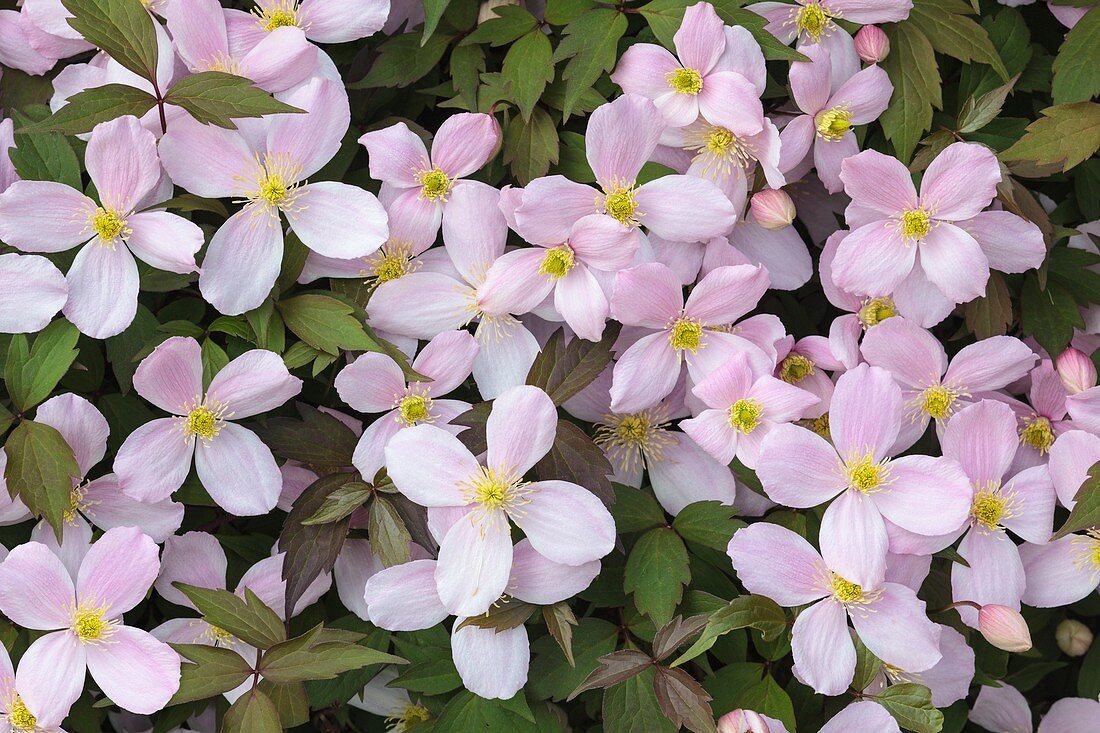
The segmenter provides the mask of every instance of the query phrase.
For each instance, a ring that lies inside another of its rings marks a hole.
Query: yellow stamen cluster
[[[731,174],[734,168],[747,169],[756,161],[756,149],[749,140],[739,137],[727,128],[701,123],[690,128],[685,136],[684,149],[698,151],[692,162],[701,162],[700,171],[704,176],[713,179]]]
[[[71,629],[82,644],[102,642],[114,633],[113,622],[105,618],[105,608],[86,601],[73,610],[73,618]]]
[[[409,704],[405,708],[399,715],[390,717],[386,719],[386,723],[391,726],[391,730],[395,733],[403,733],[412,727],[420,723],[430,720],[431,716],[428,710],[423,706],[416,704]]]
[[[817,3],[812,3],[804,6],[796,12],[795,21],[799,33],[807,33],[815,42],[820,41],[822,36],[827,34],[831,21],[831,15]]]
[[[690,351],[694,354],[703,344],[703,328],[701,323],[682,316],[672,324],[669,336],[669,342],[676,351]]]
[[[703,85],[703,79],[701,74],[696,70],[691,68],[681,67],[673,71],[668,72],[664,75],[668,86],[678,93],[688,95],[696,95],[701,92]]]
[[[529,503],[527,484],[511,473],[481,466],[476,474],[467,481],[463,488],[463,493],[469,502],[477,504],[485,513],[494,513],[502,510],[514,514],[518,508]]]
[[[195,436],[205,441],[210,441],[220,433],[222,421],[216,411],[204,405],[199,405],[191,410],[186,417],[185,433],[189,436]]]
[[[865,602],[866,598],[860,585],[847,580],[835,573],[830,572],[831,584],[833,598],[843,604],[859,604]]]
[[[869,454],[847,464],[846,469],[849,485],[853,488],[863,493],[871,493],[885,483],[884,466],[875,462]]]
[[[243,203],[258,204],[254,214],[273,213],[277,221],[277,211],[281,210],[291,215],[305,208],[297,202],[302,190],[300,178],[303,168],[285,153],[265,153],[262,157],[257,156],[251,176],[238,179],[245,190]]]
[[[547,250],[539,269],[539,273],[554,279],[561,279],[571,271],[575,265],[575,254],[569,245],[564,244]]]
[[[91,228],[102,241],[106,243],[112,242],[122,236],[129,234],[131,230],[127,227],[126,221],[120,213],[114,210],[100,207],[91,214],[89,224]]]
[[[406,425],[411,426],[421,422],[429,421],[432,399],[426,395],[408,394],[400,399],[397,405],[400,420]]]
[[[1004,520],[1011,517],[1010,504],[1009,498],[1002,494],[998,485],[992,485],[979,488],[974,497],[971,509],[971,515],[979,525],[990,531],[999,529]]]
[[[269,32],[282,27],[292,27],[299,26],[298,10],[296,0],[278,0],[280,1],[264,9],[256,8],[260,24],[264,29]]]
[[[1083,535],[1074,535],[1071,540],[1075,549],[1073,562],[1076,567],[1084,571],[1090,572],[1095,580],[1100,574],[1100,531],[1093,529],[1088,531]]]
[[[1049,451],[1055,439],[1051,423],[1046,417],[1036,416],[1026,422],[1020,433],[1021,442],[1034,448],[1043,454]]]
[[[902,235],[908,240],[921,240],[928,234],[931,228],[931,218],[929,212],[923,209],[914,209],[906,211],[901,215],[899,228]]]
[[[83,504],[87,491],[86,486],[82,485],[72,489],[70,493],[70,505],[63,513],[63,518],[69,525],[74,523],[79,511],[83,510],[84,504]]]
[[[757,400],[749,399],[740,399],[729,407],[729,423],[732,428],[744,434],[749,434],[760,424],[763,412],[760,404]]]
[[[643,466],[645,462],[660,460],[665,446],[673,444],[676,440],[663,428],[667,425],[664,408],[655,408],[641,412],[624,415],[607,415],[597,426],[595,441],[606,453],[610,461],[623,473],[632,472]]]
[[[831,440],[829,413],[827,412],[818,417],[805,421],[805,426],[815,433],[827,440]]]
[[[610,187],[605,189],[606,194],[604,198],[602,207],[605,213],[626,226],[638,226],[640,223],[638,219],[638,204],[635,199],[635,188],[633,183],[613,182]]]
[[[888,297],[880,297],[868,300],[859,310],[858,315],[861,324],[866,328],[870,328],[887,319],[897,315],[896,307],[892,299]]]
[[[445,202],[455,182],[441,169],[435,167],[434,169],[420,172],[416,175],[416,179],[422,186],[421,192],[424,198],[434,201]]]
[[[202,634],[203,639],[209,642],[214,646],[219,647],[231,647],[235,645],[237,641],[233,634],[220,627],[209,624]]]
[[[931,417],[941,420],[951,415],[958,395],[957,391],[942,385],[935,385],[927,388],[921,393],[920,402],[920,409]]]
[[[836,106],[819,114],[817,121],[817,132],[820,137],[828,141],[840,141],[851,128],[851,112],[842,106]]]
[[[408,272],[408,265],[409,261],[407,258],[392,254],[388,254],[383,256],[375,267],[375,279],[379,284],[400,278]]]
[[[29,732],[37,729],[37,718],[29,710],[23,700],[17,694],[10,704],[7,715],[9,724],[16,730]]]
[[[791,384],[797,384],[814,373],[815,365],[813,361],[806,357],[798,354],[790,354],[781,362],[779,370],[779,377],[781,380]]]

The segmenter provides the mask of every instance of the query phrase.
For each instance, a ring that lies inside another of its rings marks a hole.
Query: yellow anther
[[[703,85],[703,79],[701,74],[697,70],[689,68],[682,67],[673,71],[667,72],[665,76],[668,86],[679,94],[696,95],[701,92]]]
[[[575,265],[575,257],[572,249],[565,244],[547,250],[539,269],[539,273],[554,279],[561,279],[571,271]]]
[[[130,230],[126,227],[126,221],[119,212],[113,210],[100,207],[93,212],[90,218],[90,226],[102,241],[110,242],[125,234],[129,234]]]
[[[407,425],[411,426],[425,420],[430,417],[430,410],[431,400],[427,396],[410,394],[402,398],[398,404],[398,410],[401,420]]]
[[[1020,441],[1038,450],[1040,454],[1044,454],[1052,447],[1055,437],[1050,421],[1046,417],[1036,416],[1026,422],[1020,433]]]
[[[861,323],[866,329],[876,325],[882,321],[897,315],[896,307],[892,299],[888,297],[879,297],[867,301],[860,309],[858,313],[858,317]]]
[[[900,230],[903,236],[908,240],[921,240],[929,233],[931,226],[931,219],[929,213],[923,209],[913,209],[903,213],[900,220]]]
[[[936,419],[944,419],[952,413],[957,394],[955,390],[940,385],[936,385],[927,388],[922,392],[920,405],[923,412]]]
[[[863,493],[870,493],[876,489],[884,483],[883,469],[882,465],[873,461],[872,457],[868,455],[847,465],[847,473],[850,486]]]
[[[669,342],[676,351],[690,351],[694,353],[702,345],[703,327],[699,322],[688,318],[680,318],[673,323],[669,336]]]
[[[729,407],[729,422],[731,427],[738,431],[746,434],[750,433],[760,424],[762,415],[762,407],[758,401],[751,399],[740,399]]]
[[[422,187],[422,195],[429,200],[445,202],[454,184],[453,180],[442,170],[437,168],[427,171],[423,171],[417,174],[416,178]]]
[[[779,371],[779,376],[781,380],[791,384],[796,384],[814,373],[815,365],[813,361],[806,357],[798,354],[789,354],[781,363]]]
[[[851,113],[842,106],[837,106],[819,114],[817,122],[817,132],[820,137],[830,141],[839,141],[851,129]]]

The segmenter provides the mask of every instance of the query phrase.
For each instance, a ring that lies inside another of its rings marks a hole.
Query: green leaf
[[[895,88],[889,106],[880,119],[884,133],[893,144],[899,158],[904,162],[909,160],[918,142],[932,124],[932,108],[942,108],[941,85],[940,75],[932,45],[927,37],[912,23],[899,23],[885,28],[892,49],[882,64]]]
[[[679,727],[674,724],[661,712],[654,689],[655,670],[651,667],[643,672],[606,690],[603,697],[602,715],[604,726],[604,733],[676,733]]]
[[[452,38],[444,34],[433,35],[422,45],[421,33],[407,33],[392,37],[383,43],[379,50],[379,54],[369,71],[363,79],[346,85],[349,90],[385,87],[399,87],[407,86],[418,80],[437,67]]]
[[[526,623],[529,618],[537,612],[537,606],[516,599],[512,599],[507,602],[495,605],[483,614],[467,618],[455,627],[456,631],[467,626],[491,629],[498,632],[516,628]]]
[[[516,116],[510,120],[504,132],[503,159],[519,182],[524,185],[536,178],[546,174],[551,163],[556,163],[558,159],[559,144],[556,127],[549,114],[541,107],[536,106],[527,122]]]
[[[68,23],[88,41],[104,51],[125,68],[155,84],[159,52],[152,16],[140,0],[62,0],[62,4],[74,17],[68,19]]]
[[[735,598],[726,606],[713,612],[710,616],[707,624],[700,636],[692,646],[673,662],[671,666],[678,666],[698,656],[711,648],[719,637],[734,630],[748,627],[759,630],[765,640],[773,639],[786,628],[786,615],[782,608],[772,600],[763,596],[748,595]]]
[[[858,635],[854,635],[853,639],[855,643],[857,660],[855,673],[851,687],[861,692],[869,687],[882,669],[882,662],[867,648]]]
[[[928,39],[935,50],[967,63],[974,61],[990,65],[1005,82],[1010,76],[992,43],[986,29],[961,13],[971,13],[971,9],[953,0],[915,0],[907,24],[918,26]]]
[[[1100,10],[1092,8],[1067,34],[1053,63],[1053,74],[1052,91],[1054,104],[1062,104],[1086,101],[1100,94],[1100,73],[1097,69],[1096,61],[1100,56]]]
[[[385,567],[392,567],[409,561],[411,536],[402,518],[391,501],[383,496],[376,496],[371,505],[368,521],[368,531],[372,551],[381,561]]]
[[[541,699],[548,698],[559,702],[566,699],[600,664],[599,658],[614,651],[618,633],[616,627],[604,620],[589,617],[580,619],[572,634],[573,663],[572,667],[556,639],[549,635],[541,637],[532,642],[532,658],[528,689],[534,697]]]
[[[556,331],[536,357],[527,375],[526,383],[544,389],[558,407],[578,393],[598,377],[611,360],[611,350],[619,334],[619,326],[612,324],[606,328],[600,342],[594,342],[575,337],[566,347],[564,343],[564,330]]]
[[[621,484],[613,483],[616,501],[610,508],[619,534],[642,531],[666,525],[665,513],[650,491],[635,488]]]
[[[509,700],[487,700],[464,690],[449,701],[440,714],[432,729],[433,733],[498,733],[502,731],[530,731],[535,718],[527,704],[522,691]]]
[[[788,694],[770,674],[765,674],[758,682],[740,690],[736,696],[737,704],[742,708],[756,711],[779,720],[790,730],[795,730],[796,722],[792,703]]]
[[[75,347],[80,335],[75,326],[63,319],[57,319],[51,323],[36,336],[28,358],[20,363],[18,368],[7,372],[5,380],[11,399],[20,412],[26,412],[47,398],[69,369],[79,352]]]
[[[302,646],[297,639],[291,639],[268,650],[261,659],[261,671],[265,679],[278,683],[330,679],[345,672],[376,664],[403,664],[406,660],[396,656],[353,643],[331,642]]]
[[[369,336],[358,319],[353,316],[354,308],[334,298],[318,294],[305,294],[277,303],[277,307],[287,328],[306,343],[318,350],[337,356],[342,350],[383,352],[380,345]]]
[[[262,440],[280,457],[299,461],[308,465],[324,468],[340,468],[352,465],[352,458],[358,439],[349,427],[335,417],[303,403],[298,403],[297,408],[303,420],[286,417],[269,418],[258,431]],[[313,516],[308,514],[303,519]]]
[[[1072,337],[1074,328],[1082,328],[1084,323],[1077,303],[1064,286],[1054,282],[1049,282],[1045,290],[1040,289],[1038,277],[1030,276],[1025,279],[1021,296],[1021,325],[1025,334],[1033,336],[1048,353],[1060,354]]]
[[[216,199],[201,197],[188,193],[183,193],[160,203],[150,206],[145,210],[161,208],[184,212],[202,211],[216,214],[224,218],[229,218],[229,213],[225,206],[220,200]]]
[[[275,706],[279,716],[281,727],[287,729],[303,725],[309,722],[309,703],[305,685],[301,683],[287,683],[277,684],[262,678],[256,688],[268,697]]]
[[[323,505],[328,496],[348,482],[348,474],[338,473],[323,476],[310,485],[295,501],[284,523],[279,539],[279,547],[285,554],[281,575],[286,582],[285,608],[292,609],[311,583],[320,575],[331,571],[346,538],[350,522],[350,516],[327,524],[317,525],[302,525],[303,520],[314,516]]]
[[[45,518],[60,541],[65,520],[63,515],[71,506],[70,494],[74,486],[74,480],[81,479],[81,473],[71,448],[56,429],[43,423],[24,420],[11,433],[4,447],[8,462],[4,474],[11,498],[20,498],[30,511]]]
[[[968,98],[959,116],[957,133],[965,134],[978,131],[998,116],[1010,91],[1018,78],[1018,75],[1007,83],[984,94],[975,100],[974,98]]]
[[[264,694],[256,689],[252,689],[237,700],[229,709],[224,716],[220,730],[224,733],[280,733],[282,730],[277,709],[271,700]]]
[[[626,564],[624,591],[633,594],[635,603],[639,611],[648,616],[659,626],[671,620],[676,607],[682,599],[684,585],[691,580],[688,554],[683,542],[672,529],[666,527],[651,529],[641,537],[631,550]]]
[[[8,153],[16,171],[22,180],[43,180],[60,182],[77,189],[82,189],[80,165],[75,152],[67,139],[62,134],[49,132],[29,133],[23,131],[31,122],[26,116],[14,111],[13,116],[16,126],[20,130],[14,134],[15,147],[9,148]]]
[[[285,640],[286,634],[284,624],[272,609],[267,606],[250,590],[246,589],[244,599],[226,590],[204,588],[177,582],[174,586],[187,596],[210,624],[230,633],[247,643],[261,649],[267,649]]]
[[[564,95],[561,107],[565,120],[575,111],[578,102],[605,72],[613,69],[618,57],[617,48],[620,40],[627,29],[627,20],[624,14],[613,8],[597,8],[589,11],[568,25],[563,31],[563,37],[553,55],[553,62],[569,59],[562,73],[564,85]]]
[[[1079,530],[1089,529],[1100,526],[1100,462],[1090,467],[1087,478],[1075,493],[1075,504],[1063,526],[1054,533],[1051,540],[1057,540]]]
[[[977,339],[985,339],[997,335],[1004,335],[1014,318],[1011,298],[1003,276],[991,270],[984,296],[970,301],[963,306],[966,326]]]
[[[225,351],[211,339],[208,337],[203,340],[201,347],[202,379],[204,389],[208,388],[215,375],[230,362],[229,358]]]
[[[872,698],[881,704],[895,719],[901,727],[916,733],[939,733],[943,725],[943,713],[933,706],[930,689],[918,684],[906,683],[891,686],[878,695]]]
[[[23,127],[19,132],[27,134],[36,133],[55,132],[67,135],[74,135],[90,132],[97,124],[127,115],[141,117],[156,106],[156,99],[145,91],[123,84],[109,84],[82,91],[68,98],[66,105],[44,120]]]
[[[266,115],[288,113],[304,113],[305,111],[282,102],[258,87],[245,77],[217,71],[208,71],[184,76],[167,91],[165,101],[183,108],[199,123],[235,130],[234,119],[262,117]]]
[[[511,86],[512,95],[524,121],[529,122],[535,106],[548,82],[552,81],[554,76],[553,49],[548,38],[540,29],[536,28],[513,43],[504,58],[502,72],[504,78]]]
[[[437,28],[438,24],[449,4],[451,0],[422,0],[425,17],[421,45],[426,44]]]
[[[555,25],[566,25],[596,6],[594,0],[548,0],[544,16],[546,22]]]
[[[324,524],[343,519],[365,504],[374,491],[371,486],[361,481],[351,480],[327,496],[321,508],[312,516],[302,521],[302,525]]]
[[[487,43],[494,47],[511,43],[528,33],[539,25],[538,20],[525,9],[515,5],[502,5],[492,9],[498,17],[487,19],[460,42],[459,46]]]
[[[1001,153],[1000,158],[1006,162],[1021,161],[1042,167],[1047,166],[1065,172],[1092,156],[1100,147],[1100,105],[1091,101],[1054,106],[1041,110],[1042,117],[1029,125],[1024,136],[1008,149]]]
[[[697,543],[720,551],[725,552],[731,538],[737,530],[746,526],[744,522],[733,518],[737,510],[718,501],[703,501],[693,503],[685,507],[674,519],[673,528],[685,541]]]
[[[173,649],[192,663],[181,665],[181,678],[179,690],[172,697],[167,705],[175,705],[187,702],[206,699],[234,689],[246,680],[253,672],[249,662],[234,650],[200,644],[172,644]]]
[[[485,49],[477,44],[456,47],[450,54],[450,69],[452,82],[456,94],[464,101],[466,109],[473,111],[478,111],[477,97],[480,75],[485,69]]]

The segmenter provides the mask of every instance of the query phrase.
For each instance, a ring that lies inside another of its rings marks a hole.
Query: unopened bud
[[[876,26],[868,25],[861,28],[855,35],[854,44],[858,55],[864,62],[869,64],[881,62],[886,58],[890,50],[889,40],[884,32]]]
[[[790,225],[796,216],[796,208],[790,196],[781,190],[765,189],[753,195],[750,204],[752,214],[757,223],[762,227],[769,230],[775,230],[782,229]]]
[[[519,5],[519,0],[483,0],[479,8],[477,20],[477,24],[479,25],[489,20],[499,17],[494,11],[495,8],[507,5]]]
[[[726,714],[719,719],[717,727],[719,733],[770,733],[770,728],[764,719],[756,712],[738,709]]]
[[[1055,632],[1056,641],[1061,651],[1071,657],[1079,657],[1084,655],[1092,645],[1094,635],[1087,626],[1079,621],[1071,619],[1066,619],[1060,623]]]
[[[1028,651],[1032,646],[1032,642],[1027,624],[1020,613],[1006,606],[994,604],[990,604],[980,607],[978,621],[979,631],[990,644],[999,649],[1010,652],[1018,653]]]
[[[1063,351],[1056,361],[1056,369],[1063,385],[1070,394],[1076,394],[1097,385],[1097,369],[1093,362],[1086,354],[1075,348],[1069,347]]]

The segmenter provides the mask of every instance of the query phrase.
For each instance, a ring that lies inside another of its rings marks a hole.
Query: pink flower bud
[[[885,33],[875,25],[869,25],[861,28],[856,34],[854,40],[855,49],[862,60],[869,64],[880,62],[886,58],[890,50],[890,43]]]
[[[753,195],[750,204],[751,211],[756,222],[765,229],[776,230],[789,226],[796,216],[796,208],[789,195],[780,190],[766,189]]]
[[[1074,348],[1070,347],[1063,351],[1056,361],[1056,369],[1063,385],[1070,394],[1076,394],[1097,385],[1097,370],[1091,359],[1084,353]]]
[[[1032,646],[1032,642],[1027,624],[1020,613],[1005,606],[994,604],[990,604],[981,607],[978,621],[979,631],[988,642],[999,649],[1017,653],[1029,650]]]
[[[1092,644],[1094,636],[1088,627],[1079,621],[1072,619],[1066,619],[1060,623],[1056,630],[1055,635],[1058,646],[1062,652],[1071,657],[1081,657],[1088,651]]]
[[[770,728],[764,719],[756,712],[738,709],[726,714],[719,719],[717,727],[719,733],[770,733]]]

